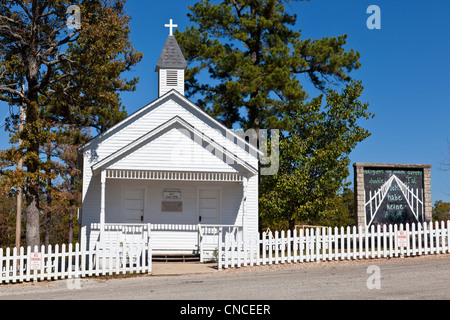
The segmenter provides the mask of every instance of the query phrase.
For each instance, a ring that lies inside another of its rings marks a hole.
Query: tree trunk
[[[69,223],[68,238],[68,242],[70,245],[73,241],[73,222],[74,212],[73,205],[70,206],[69,215]]]
[[[69,215],[69,225],[68,236],[69,244],[73,242],[73,222],[75,207],[75,199],[73,198],[71,198],[69,202],[69,208],[70,206]],[[75,178],[72,176],[70,180],[70,189],[72,192],[72,197],[76,194],[75,187]]]
[[[34,246],[40,246],[40,219],[39,205],[39,189],[33,182],[33,186],[29,185],[27,189],[26,196],[26,205],[25,209],[26,221],[26,238],[27,246],[34,248]]]
[[[51,213],[52,197],[51,190],[48,190],[51,188],[52,180],[48,178],[48,182],[47,195],[46,194],[47,200],[46,212],[45,223],[45,241],[44,243],[47,248],[50,243],[50,235],[51,223],[51,219],[52,211]]]
[[[22,208],[23,186],[21,185],[18,187],[16,211],[16,246],[18,253],[21,245],[22,223]],[[22,145],[22,140],[20,135],[23,130],[24,114],[24,106],[21,102],[19,109],[19,149]],[[17,169],[23,170],[23,157],[20,157],[18,164]],[[22,83],[22,88],[21,92],[24,94],[26,89]]]
[[[27,172],[32,176],[27,178],[26,204],[25,208],[26,222],[26,239],[27,245],[33,248],[40,245],[40,221],[39,198],[40,193],[38,172],[39,174],[39,136],[38,123],[39,109],[37,101],[38,97],[37,92],[30,90],[29,97],[30,102],[27,107],[26,114],[26,120],[27,122],[24,129],[26,132],[26,139],[29,144],[26,157],[24,163],[27,169]],[[29,86],[36,85],[37,81],[28,81]]]

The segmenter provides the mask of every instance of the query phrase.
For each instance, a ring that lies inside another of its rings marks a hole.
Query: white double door
[[[192,222],[195,224],[199,223],[203,224],[220,224],[221,204],[221,190],[217,187],[203,187],[198,189],[198,220]],[[123,219],[124,223],[141,223],[144,221],[145,205],[145,188],[133,187],[128,187],[123,189]],[[188,201],[188,199],[184,199],[184,201]],[[188,214],[186,211],[184,214]]]

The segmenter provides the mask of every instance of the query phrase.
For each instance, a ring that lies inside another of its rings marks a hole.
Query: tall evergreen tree
[[[286,12],[283,0],[225,0],[213,5],[209,0],[202,0],[190,9],[189,18],[195,24],[183,32],[175,34],[185,53],[189,66],[187,73],[187,97],[200,95],[199,104],[230,127],[238,122],[244,130],[251,128],[276,128],[290,130],[294,115],[301,102],[308,98],[308,94],[304,89],[301,80],[305,74],[317,88],[324,90],[329,81],[334,80],[348,82],[351,78],[347,73],[360,67],[359,59],[360,55],[352,49],[347,52],[344,47],[348,35],[314,40],[301,38],[301,32],[292,30],[296,22],[296,15]],[[207,72],[211,82],[200,81],[200,76]]]
[[[347,35],[317,39],[303,39],[301,32],[293,29],[297,20],[296,15],[286,11],[285,5],[290,0],[229,0],[217,1],[201,0],[190,8],[189,18],[194,24],[183,32],[176,31],[175,36],[183,49],[188,64],[186,89],[188,97],[197,97],[199,105],[229,127],[238,125],[244,130],[255,129],[258,136],[260,129],[279,129],[282,133],[280,144],[280,169],[275,176],[261,176],[260,187],[260,211],[263,218],[272,222],[284,219],[292,228],[297,220],[328,211],[338,191],[345,185],[344,181],[348,174],[348,155],[358,142],[363,141],[370,133],[357,125],[357,120],[370,118],[367,105],[358,101],[363,89],[360,82],[353,81],[349,74],[353,70],[360,68],[360,54],[352,49],[346,50]],[[306,80],[323,93],[318,97],[313,97],[303,88]],[[334,90],[331,84],[344,85],[341,92]]]
[[[3,170],[3,181],[11,187],[23,184],[25,195],[26,237],[27,245],[34,246],[40,244],[40,196],[48,181],[55,178],[56,171],[52,166],[53,162],[51,158],[41,157],[42,145],[58,143],[58,129],[65,125],[88,126],[104,130],[125,116],[117,92],[121,90],[134,90],[137,79],[128,80],[121,78],[122,74],[140,61],[142,55],[134,50],[129,40],[129,18],[123,10],[124,0],[86,0],[79,3],[81,25],[69,29],[67,23],[74,13],[68,10],[70,3],[66,0],[0,0],[0,99],[12,105],[24,104],[26,119],[20,138],[24,141],[20,148],[14,147],[2,153],[3,163],[7,163],[10,170]],[[14,170],[14,165],[23,157],[25,171]],[[13,115],[9,120],[11,130],[16,125],[17,117]],[[12,142],[18,141],[18,134],[13,132]],[[23,84],[26,89],[24,93],[20,89]]]

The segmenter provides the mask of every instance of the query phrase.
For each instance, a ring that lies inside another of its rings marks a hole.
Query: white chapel
[[[242,137],[213,118],[184,96],[184,76],[187,64],[172,31],[175,26],[170,19],[170,32],[156,65],[159,86],[148,90],[158,90],[158,98],[82,146],[78,150],[79,165],[83,172],[82,209],[79,219],[81,230],[81,241],[90,246],[129,236],[127,227],[134,227],[133,236],[144,232],[152,243],[153,252],[168,255],[174,254],[210,255],[217,247],[217,243],[227,236],[244,239],[253,236],[258,230],[258,157],[260,152]]]

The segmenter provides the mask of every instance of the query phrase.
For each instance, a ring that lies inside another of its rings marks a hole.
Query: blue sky
[[[440,171],[441,165],[447,153],[447,141],[450,137],[450,102],[446,93],[450,91],[450,20],[448,16],[450,1],[444,0],[423,1],[379,0],[313,0],[309,2],[291,2],[286,9],[298,15],[296,29],[301,29],[304,38],[320,38],[348,34],[348,47],[360,51],[362,68],[352,73],[353,78],[361,80],[365,88],[361,101],[369,102],[371,110],[377,117],[361,124],[373,134],[358,146],[351,155],[351,162],[409,163],[432,164],[432,201],[441,200],[450,201],[450,172]],[[172,18],[181,31],[191,24],[187,16],[189,6],[197,2],[192,0],[168,0],[161,2],[129,0],[126,9],[133,19],[131,25],[133,45],[144,54],[144,59],[135,71],[141,79],[137,92],[123,95],[124,103],[130,113],[157,97],[157,75],[154,68],[168,33],[164,25]],[[370,5],[377,5],[381,10],[381,30],[368,30],[366,23],[370,15],[365,12]],[[353,180],[353,175],[348,179]]]
[[[287,11],[296,13],[298,17],[296,29],[302,29],[303,39],[329,37],[348,34],[347,48],[353,48],[361,53],[362,68],[350,74],[356,79],[361,80],[365,89],[361,100],[370,104],[370,110],[377,117],[362,123],[373,135],[357,146],[351,156],[351,162],[409,163],[432,164],[432,201],[441,200],[450,202],[450,171],[445,172],[440,169],[447,153],[450,136],[450,102],[448,96],[450,89],[450,20],[448,16],[450,9],[450,0],[421,1],[415,0],[313,0],[309,2],[291,2],[287,7]],[[129,114],[157,98],[157,76],[155,66],[169,32],[164,26],[172,18],[181,31],[191,24],[187,16],[188,6],[195,4],[195,0],[173,0],[157,1],[127,0],[126,11],[132,17],[131,36],[134,47],[144,53],[144,59],[129,76],[138,76],[140,80],[136,92],[122,94],[122,100]],[[381,30],[369,30],[365,23],[370,16],[366,11],[371,4],[381,8]],[[8,136],[3,133],[0,137],[1,147],[7,146]],[[0,118],[6,116],[7,110],[2,103]],[[348,179],[353,180],[353,175]]]

